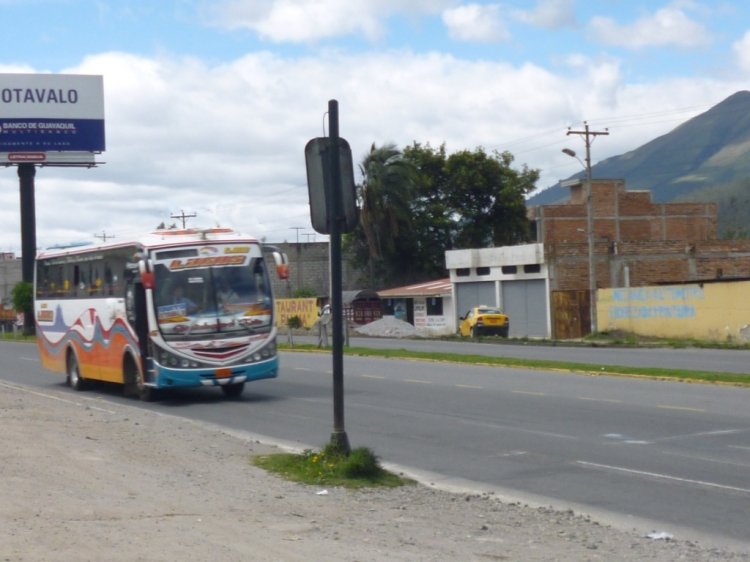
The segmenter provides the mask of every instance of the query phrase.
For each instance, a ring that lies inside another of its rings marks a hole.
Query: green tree
[[[26,319],[24,323],[25,324],[24,331],[33,333],[33,328],[28,328],[34,324],[29,319],[33,318],[33,283],[21,281],[13,287],[11,295],[14,310],[24,313]]]
[[[361,222],[357,229],[345,238],[345,249],[354,255],[354,264],[367,272],[372,287],[376,288],[421,281],[446,276],[444,251],[451,249],[511,245],[528,241],[530,236],[524,196],[534,189],[539,173],[524,166],[519,171],[512,168],[513,156],[507,152],[486,153],[484,149],[466,150],[447,155],[444,144],[437,148],[415,142],[401,153],[392,144],[377,148],[374,144],[360,166],[363,180],[358,189]]]
[[[392,143],[379,147],[374,144],[359,166],[363,180],[357,187],[357,196],[360,209],[360,221],[354,232],[346,238],[346,248],[354,253],[356,263],[368,270],[370,281],[386,284],[401,282],[409,278],[412,269],[409,265],[415,253],[415,244],[410,235],[412,228],[412,208],[414,188],[414,168]]]
[[[534,189],[540,173],[524,166],[520,172],[510,168],[514,157],[508,152],[487,154],[481,147],[472,152],[465,150],[450,155],[446,161],[448,184],[446,188],[447,202],[455,227],[454,248],[477,248],[518,244],[529,240],[529,224],[526,213],[525,196]]]
[[[405,158],[412,163],[416,172],[414,197],[412,201],[412,219],[413,227],[412,234],[416,248],[414,266],[421,280],[435,279],[446,275],[444,251],[451,248],[454,235],[454,224],[451,218],[451,210],[446,203],[448,182],[446,163],[447,158],[444,144],[437,148],[432,148],[429,144],[423,145],[416,142],[403,150]]]

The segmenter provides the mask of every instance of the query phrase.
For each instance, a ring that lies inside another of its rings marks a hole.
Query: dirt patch
[[[455,494],[420,485],[388,490],[323,489],[287,482],[249,464],[249,456],[278,450],[220,428],[63,391],[39,391],[3,382],[0,386],[0,410],[2,461],[0,468],[0,561],[162,561],[248,560],[437,561],[451,560],[598,561],[627,560],[673,561],[750,560],[749,554],[706,548],[694,542],[649,539],[638,533],[610,528],[573,513],[503,502],[487,495]]]

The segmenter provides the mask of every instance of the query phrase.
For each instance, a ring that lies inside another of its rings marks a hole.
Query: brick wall
[[[617,180],[593,180],[592,203],[594,222],[594,247],[597,288],[620,287],[626,283],[635,286],[727,278],[750,277],[750,240],[717,240],[717,205],[713,203],[652,203],[649,191],[626,191],[624,182]],[[536,221],[539,238],[544,245],[546,259],[549,265],[551,291],[588,289],[588,249],[587,212],[584,186],[580,183],[571,186],[571,198],[567,204],[544,206],[530,210],[530,217]]]

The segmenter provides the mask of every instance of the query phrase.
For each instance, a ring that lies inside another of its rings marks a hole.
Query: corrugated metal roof
[[[451,285],[450,278],[447,278],[438,280],[411,285],[384,290],[378,291],[378,295],[382,298],[395,298],[402,297],[406,298],[426,296],[426,297],[435,296],[447,296],[451,295]]]

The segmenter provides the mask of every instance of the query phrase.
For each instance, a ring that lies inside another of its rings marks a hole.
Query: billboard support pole
[[[22,251],[22,281],[28,283],[33,283],[34,277],[34,266],[36,250],[35,196],[35,180],[36,166],[31,163],[23,163],[18,165],[20,200]],[[24,334],[32,334],[34,323],[32,314],[25,313],[24,318]]]

